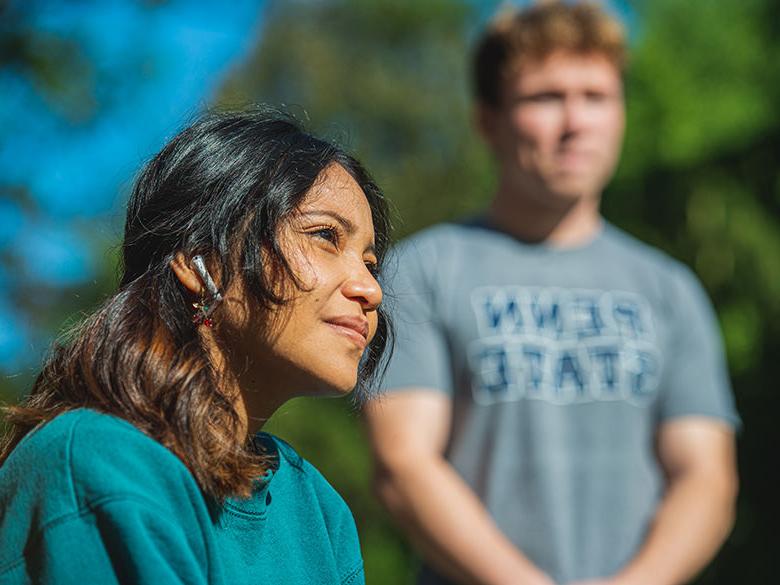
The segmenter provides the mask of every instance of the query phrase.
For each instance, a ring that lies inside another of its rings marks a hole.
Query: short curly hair
[[[537,3],[526,9],[512,9],[499,13],[487,28],[476,45],[473,63],[473,86],[475,97],[479,102],[495,107],[500,104],[500,90],[502,81],[525,63],[542,60],[555,52],[562,51],[580,54],[602,54],[622,72],[626,68],[627,52],[624,27],[615,17],[609,14],[600,6],[591,2],[567,3],[557,0]]]

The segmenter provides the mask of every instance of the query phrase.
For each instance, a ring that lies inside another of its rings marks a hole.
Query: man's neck
[[[603,225],[599,212],[599,197],[582,197],[568,205],[546,205],[543,197],[532,198],[500,187],[487,211],[489,219],[493,225],[525,242],[534,243],[544,243],[563,248],[572,248],[582,246],[595,238]]]

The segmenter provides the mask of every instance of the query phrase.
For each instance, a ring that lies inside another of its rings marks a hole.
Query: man
[[[696,279],[684,266],[607,224],[599,215],[600,196],[617,163],[624,130],[622,80],[624,41],[621,26],[598,7],[548,2],[497,20],[480,41],[474,62],[478,126],[497,162],[498,182],[492,203],[483,216],[466,223],[434,226],[405,241],[398,254],[398,275],[388,287],[395,302],[396,350],[385,381],[389,392],[369,406],[366,417],[377,462],[377,493],[425,557],[421,583],[671,585],[688,581],[712,558],[732,527],[737,486],[733,427],[738,425],[712,308]]]

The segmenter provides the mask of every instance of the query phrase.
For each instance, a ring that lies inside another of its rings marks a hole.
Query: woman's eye
[[[367,269],[372,276],[376,278],[378,276],[379,272],[379,268],[377,263],[369,261],[364,263]]]
[[[338,234],[335,229],[328,227],[320,228],[310,233],[314,236],[324,240],[334,245],[338,245]]]

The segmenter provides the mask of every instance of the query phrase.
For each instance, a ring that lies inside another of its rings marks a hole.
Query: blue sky
[[[1,33],[29,31],[36,37],[72,40],[90,69],[72,85],[81,92],[69,97],[67,79],[62,90],[66,106],[69,98],[88,104],[86,115],[76,103],[76,115],[43,92],[36,78],[13,66],[0,69],[0,255],[10,260],[0,263],[0,368],[11,372],[40,355],[28,355],[37,338],[26,317],[15,309],[14,296],[22,285],[56,289],[84,283],[93,276],[96,261],[89,242],[83,237],[84,225],[105,223],[120,213],[127,186],[138,166],[192,115],[207,105],[227,73],[249,53],[257,41],[264,2],[260,0],[234,0],[229,4],[175,0],[158,4],[127,0],[110,0],[87,2],[13,1],[2,18],[16,27]],[[8,189],[23,189],[28,204],[20,204],[17,197],[10,197]]]

